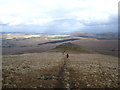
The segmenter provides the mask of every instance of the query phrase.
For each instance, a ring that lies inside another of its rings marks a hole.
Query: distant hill
[[[117,33],[111,32],[107,32],[109,33],[99,33],[95,34],[97,39],[118,39],[118,33],[116,32]]]
[[[55,47],[52,51],[61,52],[75,53],[92,53],[92,51],[86,49],[80,46],[69,42],[70,43],[64,43]]]
[[[91,34],[83,32],[73,32],[75,33],[71,33],[70,36],[73,37],[81,37],[90,38],[103,39],[103,40],[105,39],[109,40],[107,39],[118,39],[118,33],[116,32],[111,32],[101,33]]]
[[[73,32],[75,33],[71,33],[70,36],[75,37],[83,37],[90,38],[94,38],[95,36],[96,35],[86,33],[84,32]]]

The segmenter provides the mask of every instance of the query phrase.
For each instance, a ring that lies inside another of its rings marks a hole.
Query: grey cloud
[[[4,31],[15,32],[34,32],[49,33],[61,33],[68,32],[68,33],[76,31],[86,32],[91,33],[106,32],[116,32],[118,31],[117,24],[117,18],[118,20],[117,16],[113,15],[110,16],[108,21],[91,21],[89,24],[87,21],[81,20],[76,20],[76,18],[75,17],[71,18],[57,18],[51,22],[47,23],[43,25],[32,25],[34,24],[28,25],[22,25],[24,24],[13,26],[4,26]]]

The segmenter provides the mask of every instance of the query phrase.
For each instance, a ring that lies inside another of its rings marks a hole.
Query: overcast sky
[[[0,26],[3,31],[7,31],[11,32],[18,31],[24,32],[22,31],[31,32],[72,32],[76,31],[85,32],[114,32],[118,30],[117,26],[118,18],[118,1],[120,0],[0,0]]]

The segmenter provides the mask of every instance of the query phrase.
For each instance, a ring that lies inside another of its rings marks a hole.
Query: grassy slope
[[[27,54],[19,55],[13,55],[3,56],[3,87],[12,88],[41,88],[39,87],[47,88],[53,88],[59,86],[58,81],[59,83],[60,76],[62,79],[63,87],[70,87],[81,88],[94,87],[98,88],[103,87],[101,88],[110,87],[117,87],[118,67],[118,59],[115,57],[105,55],[97,54],[70,54],[70,55],[69,59],[66,60],[66,57],[61,53],[57,53],[53,52],[49,53],[50,52],[46,52],[42,53]],[[60,70],[64,64],[64,59],[66,62],[66,64],[63,69],[63,71],[60,71]]]
[[[57,51],[62,51],[63,52],[64,51],[71,52],[84,53],[93,53],[91,51],[84,48],[75,44],[71,43],[63,43],[63,44],[56,46],[57,47],[53,49]]]

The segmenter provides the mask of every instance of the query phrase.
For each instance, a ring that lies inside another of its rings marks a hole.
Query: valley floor
[[[116,57],[106,55],[96,54],[68,54],[70,55],[69,58],[66,58],[66,54],[64,55],[63,53],[57,52],[46,52],[42,53],[23,54],[19,55],[7,55],[3,56],[3,88],[111,88],[118,87],[118,58]]]

